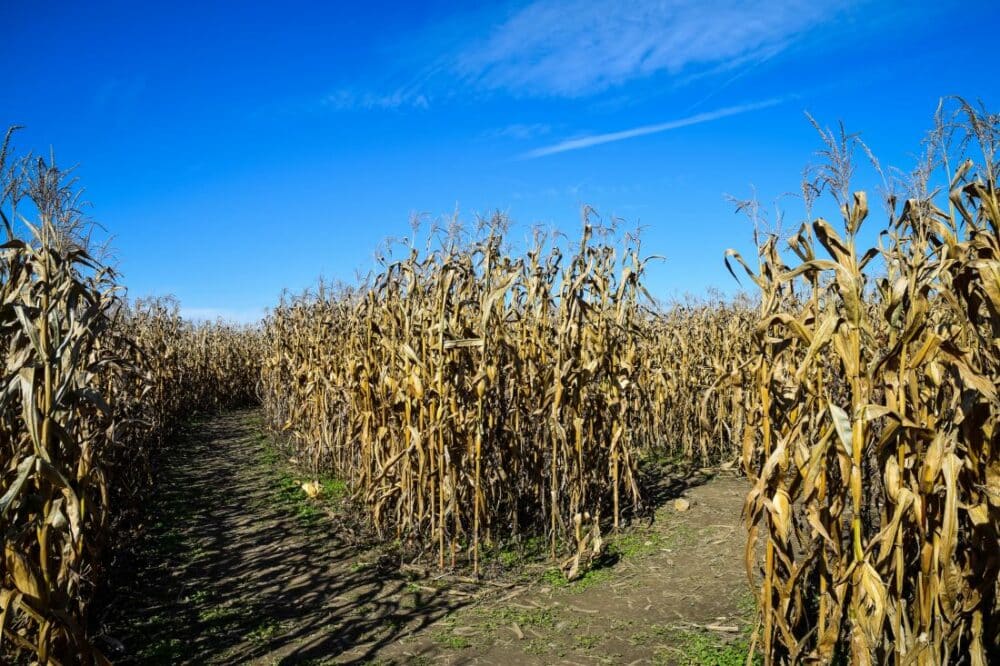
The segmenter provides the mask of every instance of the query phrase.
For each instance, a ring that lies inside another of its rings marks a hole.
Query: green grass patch
[[[562,571],[558,568],[553,567],[545,571],[540,578],[542,582],[556,589],[563,589],[575,593],[579,593],[610,581],[614,578],[613,564],[606,564],[587,570],[573,581],[568,581]]]
[[[689,543],[697,537],[697,531],[691,525],[681,522],[676,522],[667,529],[662,541],[663,548],[674,549]]]
[[[745,635],[728,641],[716,634],[706,631],[679,631],[674,634],[674,643],[686,661],[682,662],[692,666],[745,666],[749,649],[749,643]],[[679,654],[673,651],[658,654],[658,657],[667,659],[671,663],[675,662]],[[758,664],[763,662],[756,655],[751,663]]]
[[[432,637],[435,642],[444,647],[452,649],[464,649],[472,646],[470,639],[454,634],[450,629],[446,629],[434,633]]]
[[[497,608],[483,609],[478,611],[485,627],[492,630],[502,627],[509,627],[515,623],[522,629],[530,627],[551,629],[557,625],[557,618],[555,612],[548,608],[523,608],[516,606],[505,606]]]
[[[329,500],[338,500],[347,496],[349,492],[347,484],[344,480],[329,478],[320,478],[321,496]]]
[[[658,551],[664,546],[664,538],[661,534],[649,532],[650,533],[634,533],[624,534],[612,539],[608,545],[608,553],[621,559],[630,558],[635,558],[648,555]]]
[[[198,616],[199,623],[204,624],[213,624],[217,625],[224,624],[228,624],[242,618],[244,614],[240,609],[230,606],[216,606],[199,611]]]
[[[257,643],[266,643],[278,636],[282,628],[281,623],[274,621],[266,621],[248,633],[245,637],[252,642]]]
[[[635,645],[642,646],[665,645],[669,646],[658,651],[654,657],[654,664],[683,664],[687,666],[744,666],[749,650],[749,632],[745,631],[737,636],[730,636],[705,630],[694,630],[680,629],[654,624],[630,636],[628,640]],[[762,663],[758,655],[750,663],[757,664]]]
[[[200,605],[208,601],[210,594],[208,590],[204,589],[200,589],[187,596],[186,601],[193,604]]]
[[[549,542],[545,537],[537,536],[521,539],[515,539],[495,544],[480,543],[480,560],[484,565],[495,564],[505,571],[515,571],[531,563],[541,562],[548,558],[549,552]]]
[[[293,468],[285,454],[273,440],[265,435],[261,435],[262,446],[258,460],[273,476],[273,490],[276,504],[291,513],[307,526],[314,527],[322,520],[325,514],[323,507],[339,508],[349,495],[349,487],[345,481],[330,476],[305,474]],[[321,491],[317,497],[310,499],[301,486],[307,480],[316,480]]]
[[[187,643],[179,638],[170,638],[155,641],[140,652],[141,658],[148,663],[175,663],[189,656]]]

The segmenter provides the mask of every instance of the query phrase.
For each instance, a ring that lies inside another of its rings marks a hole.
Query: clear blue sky
[[[7,0],[2,3],[3,104],[0,124],[24,124],[16,143],[21,150],[55,151],[61,164],[76,164],[94,217],[113,233],[131,295],[175,294],[189,315],[253,319],[285,289],[302,290],[319,276],[347,280],[372,266],[372,251],[384,237],[407,235],[411,212],[449,216],[457,207],[466,219],[501,208],[524,227],[539,222],[577,233],[581,204],[646,227],[645,248],[669,258],[649,275],[649,288],[660,298],[734,285],[721,260],[726,247],[748,248],[748,230],[722,194],[746,195],[753,184],[765,200],[794,189],[819,142],[802,111],[829,125],[843,119],[886,161],[908,168],[942,94],[981,98],[995,111],[1000,100],[994,44],[1000,4],[796,1],[748,2],[546,0],[463,7],[455,3],[213,2],[35,2]]]

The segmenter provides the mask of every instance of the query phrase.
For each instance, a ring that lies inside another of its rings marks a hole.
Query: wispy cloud
[[[322,103],[324,107],[339,111],[364,110],[387,110],[407,107],[421,109],[428,109],[431,101],[427,95],[412,89],[401,88],[389,93],[360,92],[347,89],[340,89],[323,98]]]
[[[737,79],[745,71],[787,52],[793,45],[815,42],[821,31],[854,15],[873,0],[773,0],[765,10],[750,0],[629,0],[532,0],[502,15],[495,9],[459,12],[420,31],[402,46],[394,39],[392,53],[380,69],[361,75],[357,81],[344,80],[337,88],[312,100],[310,107],[336,111],[423,110],[458,100],[476,99],[496,93],[520,97],[586,98],[620,88],[629,83],[658,78],[646,89],[679,86],[715,77]],[[519,133],[535,133],[540,126],[512,124],[508,138],[520,138]]]
[[[783,102],[786,98],[774,98],[756,102],[722,108],[712,111],[697,114],[684,118],[657,124],[642,126],[620,131],[587,136],[565,141],[530,151],[520,156],[524,159],[531,159],[559,153],[587,148],[598,145],[667,131],[708,122],[727,117],[772,107]]]
[[[489,139],[499,139],[526,140],[549,134],[552,130],[551,125],[543,123],[514,123],[503,127],[491,129],[483,133],[483,137]]]
[[[690,75],[700,70],[722,70],[779,53],[814,28],[837,19],[849,3],[845,0],[779,0],[769,4],[764,12],[758,3],[741,0],[702,2],[695,0],[640,0],[623,4],[617,0],[536,0],[497,25],[483,42],[467,46],[456,56],[455,71],[461,78],[483,88],[505,90],[512,93],[574,97],[596,93],[631,80],[662,73]]]

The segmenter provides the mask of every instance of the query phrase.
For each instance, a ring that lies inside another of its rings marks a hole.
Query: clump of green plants
[[[658,652],[656,658],[664,663],[679,663],[694,666],[747,666],[750,647],[746,635],[727,640],[709,631],[701,630],[676,630],[669,633],[671,649]],[[749,660],[749,664],[761,664],[760,655],[755,655]]]

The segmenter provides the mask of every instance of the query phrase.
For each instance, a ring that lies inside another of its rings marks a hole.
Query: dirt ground
[[[570,584],[553,565],[523,549],[490,553],[491,578],[477,583],[464,572],[441,572],[432,566],[402,564],[393,546],[374,542],[358,529],[342,483],[322,479],[319,499],[308,499],[294,465],[263,433],[257,411],[226,414],[192,426],[161,463],[159,487],[148,510],[148,527],[135,559],[122,571],[101,623],[100,641],[115,663],[264,664],[744,664],[754,608],[743,565],[745,531],[738,521],[747,481],[722,472],[660,477],[653,499],[658,507],[650,519],[611,536],[603,564]],[[679,512],[673,499],[688,499],[689,509]]]

